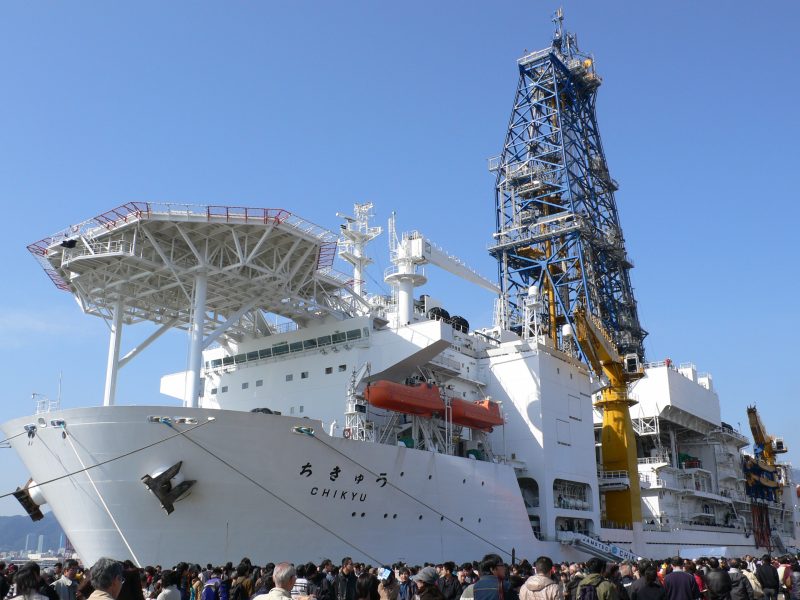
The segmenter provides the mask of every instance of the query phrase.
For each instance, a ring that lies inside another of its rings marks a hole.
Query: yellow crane
[[[625,471],[628,475],[629,484],[627,488],[605,492],[606,506],[606,518],[614,523],[632,525],[642,521],[641,502],[637,462],[636,441],[628,408],[637,403],[628,396],[628,387],[630,383],[645,376],[637,355],[620,356],[609,334],[598,319],[581,307],[573,312],[576,338],[594,373],[606,384],[601,390],[601,398],[594,405],[602,409],[603,417],[601,437],[603,471]]]
[[[754,442],[754,451],[756,458],[761,460],[770,466],[775,466],[776,462],[776,455],[787,452],[788,448],[784,445],[783,440],[768,434],[765,427],[755,406],[749,406],[747,409],[748,419]]]

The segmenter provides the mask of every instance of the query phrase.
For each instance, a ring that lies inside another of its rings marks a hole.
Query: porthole
[[[460,517],[459,521],[462,522],[463,522],[464,518],[463,520],[463,517]]]
[[[404,471],[401,471],[400,474],[401,477],[405,476],[404,475]]]
[[[356,512],[352,512],[351,516],[354,517],[356,516]]]
[[[440,516],[440,521],[443,521],[444,520],[444,516]]]
[[[480,518],[478,518],[478,523],[481,523],[482,519]]]
[[[466,479],[463,479],[462,482],[462,484],[465,484],[466,483]]]
[[[485,483],[483,480],[481,483],[481,486],[484,486],[485,484]]]
[[[423,516],[421,515],[418,516],[419,520],[422,520],[423,518]]]
[[[396,519],[397,518],[397,514],[393,514],[393,519]]]
[[[429,475],[428,478],[430,481],[432,479],[432,475]]]
[[[365,514],[363,511],[361,514],[362,519],[364,516],[365,518]]]
[[[388,518],[388,513],[385,513],[383,516],[384,519]]]

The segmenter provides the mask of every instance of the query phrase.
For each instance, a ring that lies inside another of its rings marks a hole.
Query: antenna
[[[564,20],[563,7],[559,7],[553,14],[551,19],[554,24],[556,28],[553,37],[553,43],[555,47],[560,47],[563,36],[563,22]]]

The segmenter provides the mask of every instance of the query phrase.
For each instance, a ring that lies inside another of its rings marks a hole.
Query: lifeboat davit
[[[503,425],[504,421],[499,404],[490,400],[485,400],[472,402],[456,398],[451,400],[452,422],[475,429],[490,430],[495,426]]]
[[[366,389],[364,395],[372,406],[406,414],[431,417],[435,414],[444,416],[445,408],[438,386],[427,383],[417,383],[413,385],[407,385],[384,380],[371,383]]]

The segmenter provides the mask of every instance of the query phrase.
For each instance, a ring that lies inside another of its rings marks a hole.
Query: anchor
[[[154,477],[149,475],[144,475],[141,479],[144,484],[159,500],[163,509],[170,515],[174,510],[174,503],[186,495],[189,490],[196,482],[196,480],[185,480],[173,486],[172,480],[179,472],[182,465],[182,460],[177,463]]]

